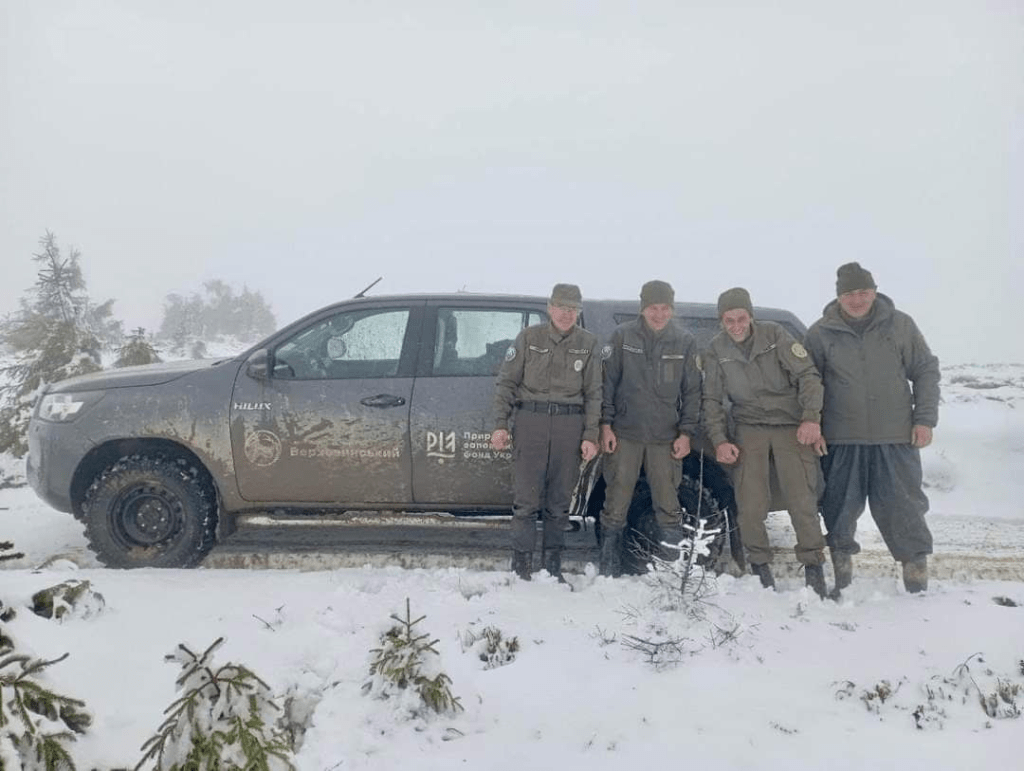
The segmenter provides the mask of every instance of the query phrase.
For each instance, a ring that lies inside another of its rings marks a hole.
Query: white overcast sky
[[[111,297],[126,327],[157,327],[165,294],[196,291],[214,277],[263,292],[281,323],[351,294],[382,275],[377,293],[460,290],[546,293],[554,281],[576,281],[589,296],[635,297],[643,280],[660,277],[673,283],[679,299],[713,301],[724,288],[744,284],[758,304],[788,306],[810,324],[834,293],[835,267],[854,258],[873,271],[879,287],[914,317],[944,362],[1024,360],[1018,308],[1024,277],[1024,7],[1020,0],[864,0],[860,2],[613,2],[583,1],[254,2],[250,0],[3,0],[0,10],[0,312],[11,311],[36,274],[31,257],[45,228],[81,250],[90,293],[98,301]]]

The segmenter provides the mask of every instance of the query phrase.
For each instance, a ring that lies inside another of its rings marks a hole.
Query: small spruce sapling
[[[286,734],[275,726],[279,707],[274,703],[269,686],[246,667],[228,663],[214,670],[211,660],[213,654],[223,643],[225,638],[219,638],[199,655],[182,643],[165,660],[181,664],[182,672],[175,684],[181,695],[164,711],[167,716],[156,734],[142,745],[143,757],[133,769],[138,771],[149,763],[158,771],[265,771],[294,770],[291,747]]]
[[[0,633],[4,645],[0,650],[0,770],[27,768],[49,771],[74,771],[75,765],[68,748],[78,734],[84,734],[93,719],[85,710],[83,701],[62,695],[46,687],[40,680],[40,674],[49,667],[67,658],[68,654],[52,660],[33,659],[27,655],[16,653],[10,639]]]
[[[435,646],[439,639],[429,640],[430,634],[415,634],[413,627],[426,617],[412,619],[409,598],[406,602],[406,615],[404,619],[394,614],[390,616],[397,623],[380,636],[380,647],[371,649],[370,677],[363,685],[363,692],[381,699],[396,698],[412,717],[422,716],[425,709],[434,713],[449,713],[463,710],[459,698],[452,694],[450,677],[440,669],[440,656]]]

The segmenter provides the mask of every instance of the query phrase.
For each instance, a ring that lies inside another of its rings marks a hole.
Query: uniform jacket
[[[731,416],[736,423],[749,425],[796,426],[805,421],[820,422],[823,397],[821,378],[806,350],[781,325],[768,321],[753,321],[751,327],[752,344],[749,358],[725,331],[719,332],[711,341],[703,357],[704,374],[703,403],[705,427],[714,446],[729,441],[727,406],[731,402]]]
[[[937,424],[940,374],[938,361],[910,316],[896,309],[891,299],[877,293],[868,325],[859,336],[842,317],[838,301],[833,301],[824,308],[823,318],[813,324],[806,337],[806,345],[822,376],[825,392],[822,426],[825,439],[832,444],[908,444],[911,440],[912,426],[916,424],[933,427]]]
[[[642,317],[616,327],[602,354],[604,360],[604,386],[601,423],[610,424],[618,436],[629,440],[646,443],[673,442],[681,433],[693,437],[698,427],[700,404],[700,373],[696,366],[696,345],[694,337],[673,321],[659,333],[652,332]]]
[[[498,375],[493,408],[495,429],[508,429],[509,418],[516,404],[523,401],[551,402],[583,407],[584,426],[582,439],[597,443],[601,401],[601,366],[595,334],[575,326],[564,336],[550,322],[523,329],[508,350]]]

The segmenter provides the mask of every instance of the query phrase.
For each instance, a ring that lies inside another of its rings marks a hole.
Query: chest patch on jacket
[[[682,360],[686,358],[686,354],[663,354],[661,358],[663,359],[678,360]]]
[[[572,349],[568,349],[568,353],[574,355],[586,355],[590,353],[590,349]]]
[[[623,343],[622,346],[623,350],[626,351],[637,354],[644,354],[643,348],[639,347],[635,347],[625,343]]]
[[[540,348],[530,344],[529,348],[531,351],[542,354],[550,353],[550,349],[546,348]]]

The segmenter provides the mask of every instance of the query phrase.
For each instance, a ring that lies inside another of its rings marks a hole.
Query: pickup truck
[[[495,376],[508,346],[522,328],[546,320],[547,299],[539,296],[457,293],[359,297],[320,309],[291,324],[234,358],[158,364],[103,371],[51,384],[39,398],[29,429],[28,481],[47,504],[82,519],[92,549],[106,566],[121,567],[195,567],[218,541],[232,534],[238,515],[271,510],[316,517],[346,510],[510,514],[512,497],[512,454],[492,450],[489,444]],[[685,463],[679,501],[687,512],[701,510],[726,525],[733,503],[728,476],[698,442]],[[584,300],[579,323],[606,341],[615,326],[639,315],[637,300]],[[676,303],[676,320],[705,344],[719,327],[714,304]],[[597,463],[582,472],[574,513],[597,517],[604,494]],[[652,514],[645,482],[640,481],[629,519],[640,536]],[[780,322],[800,340],[806,329],[792,313],[756,307],[755,316]],[[636,538],[627,542],[627,564],[636,562]]]

